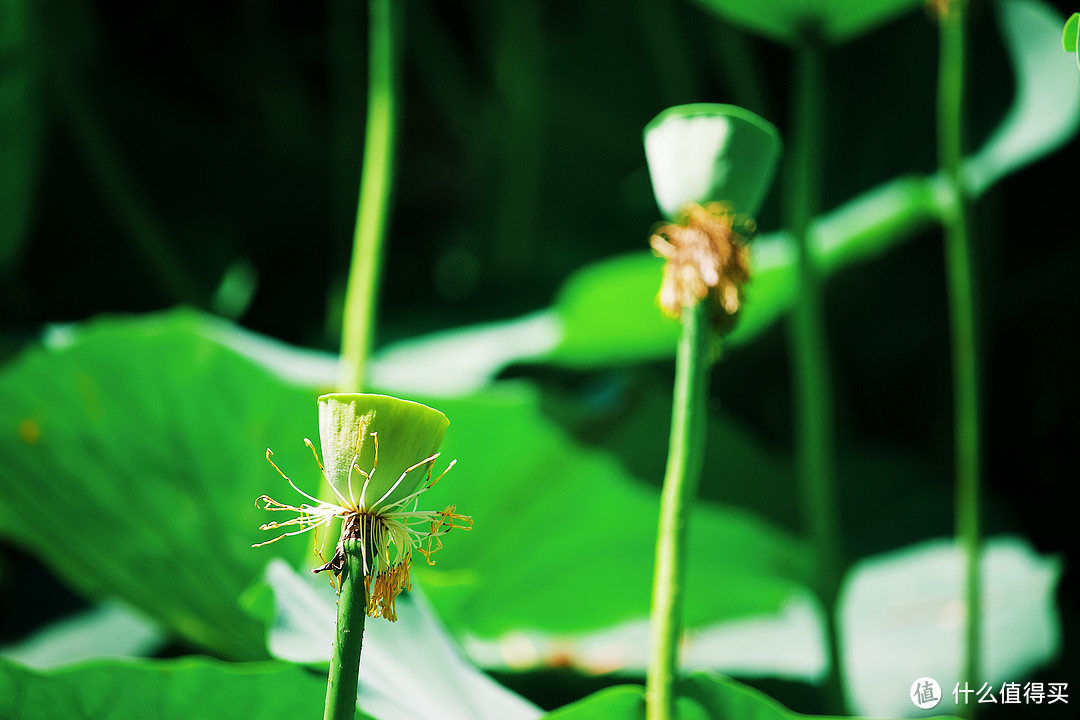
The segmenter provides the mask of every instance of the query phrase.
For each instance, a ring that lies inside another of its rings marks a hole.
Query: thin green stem
[[[370,0],[369,84],[367,121],[358,208],[354,234],[354,244],[344,308],[339,389],[344,392],[359,391],[364,387],[368,354],[371,348],[383,241],[386,229],[391,190],[395,135],[397,56],[393,0]]]
[[[369,82],[367,124],[353,250],[344,309],[339,387],[341,391],[358,391],[364,387],[367,359],[371,347],[382,250],[391,191],[395,133],[396,48],[393,0],[371,0],[369,31]],[[365,570],[360,546],[354,541],[346,541],[346,564],[340,578],[336,635],[328,681],[324,720],[353,720],[357,701],[358,677],[366,611]]]
[[[832,387],[826,338],[821,271],[813,252],[812,222],[819,209],[823,146],[826,79],[824,54],[817,44],[808,38],[796,50],[792,104],[794,117],[785,182],[785,221],[797,244],[797,301],[789,324],[796,412],[795,422],[797,467],[803,496],[804,521],[818,560],[816,591],[825,611],[830,662],[825,688],[829,702],[837,712],[843,709],[842,653],[836,618],[836,604],[843,568],[836,472]]]
[[[352,720],[355,716],[355,710],[357,701],[358,677],[366,614],[366,594],[364,580],[364,563],[359,544],[354,541],[346,544],[346,565],[340,576],[340,588],[338,596],[337,628],[328,681],[324,720]]]
[[[962,175],[964,108],[964,1],[950,3],[940,23],[941,36],[938,97],[938,127],[939,159],[945,180],[946,194],[942,215],[944,231],[953,364],[956,478],[956,530],[958,543],[965,553],[965,616],[962,679],[975,683],[979,672],[981,604],[980,595],[979,477],[980,473],[978,375],[976,326],[970,239],[968,225],[968,198]],[[974,715],[974,705],[968,704],[962,711],[970,717]]]
[[[676,696],[674,687],[678,672],[678,651],[682,630],[682,604],[685,576],[686,539],[690,512],[697,493],[703,462],[707,421],[708,359],[708,321],[703,303],[683,310],[681,338],[678,345],[669,451],[662,493],[658,529],[650,630],[650,651],[646,687],[646,716],[648,720],[669,720],[674,717]]]

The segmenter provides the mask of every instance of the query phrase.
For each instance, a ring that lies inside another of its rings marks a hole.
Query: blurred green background
[[[359,176],[366,98],[366,10],[363,3],[205,2],[150,1],[142,3],[2,0],[0,39],[0,361],[11,362],[51,323],[79,323],[106,314],[145,313],[183,305],[222,316],[248,329],[304,348],[337,351]],[[405,4],[401,123],[389,238],[385,253],[376,346],[481,322],[508,320],[550,306],[569,276],[589,263],[644,248],[658,215],[645,165],[640,131],[659,111],[673,104],[703,101],[741,104],[787,132],[789,49],[732,27],[693,2],[519,2],[411,0]],[[973,216],[982,339],[986,534],[1017,534],[1065,562],[1057,592],[1062,650],[1034,679],[1079,678],[1075,526],[1080,462],[1080,384],[1069,339],[1077,328],[1073,276],[1080,268],[1075,211],[1077,140],[1004,178],[978,200]],[[952,401],[941,229],[928,225],[885,253],[832,274],[825,291],[837,410],[844,541],[851,561],[952,533]],[[937,29],[918,8],[829,52],[824,206],[828,210],[898,175],[933,173]],[[522,361],[501,371],[536,388],[540,414],[581,446],[615,458],[642,486],[658,485],[663,472],[672,361],[663,358],[581,367]],[[791,393],[785,330],[779,323],[727,352],[713,373],[712,396],[776,471],[766,482],[739,478],[739,467],[724,468],[728,481],[704,484],[706,499],[753,512],[796,536],[800,518],[791,463]],[[86,602],[20,542],[0,543],[0,644],[16,641]],[[976,2],[971,15],[970,144],[978,148],[1000,120],[1016,89],[990,9]],[[527,693],[569,701],[599,683],[550,669],[537,680],[504,677]],[[820,709],[801,685],[763,679],[759,684],[798,710]],[[780,229],[778,191],[773,191],[757,221],[763,233]],[[179,639],[165,653],[187,653],[193,646]],[[1075,7],[1057,2],[1062,19]]]

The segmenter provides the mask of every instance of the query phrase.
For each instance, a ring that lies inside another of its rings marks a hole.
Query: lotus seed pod
[[[756,214],[772,182],[781,148],[780,136],[775,127],[750,111],[732,105],[714,104],[692,104],[672,107],[662,112],[646,126],[644,133],[646,158],[658,206],[669,220],[676,218],[681,208],[691,203],[703,206],[713,202],[726,202],[737,214],[751,216]]]
[[[327,479],[338,495],[361,509],[369,509],[375,506],[386,507],[416,492],[427,478],[449,422],[444,414],[425,405],[388,396],[372,394],[329,394],[318,397],[320,436]]]

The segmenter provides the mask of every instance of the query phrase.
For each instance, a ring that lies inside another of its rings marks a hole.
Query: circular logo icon
[[[910,690],[910,697],[914,705],[921,709],[928,709],[933,708],[938,705],[941,700],[941,689],[939,684],[933,678],[927,677],[921,677],[912,684]]]

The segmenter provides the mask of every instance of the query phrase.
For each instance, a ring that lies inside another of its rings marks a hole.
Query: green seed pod
[[[701,103],[671,107],[662,112],[647,125],[643,134],[648,167],[658,205],[668,219],[675,219],[681,208],[690,203],[705,205],[711,202],[729,203],[737,214],[752,216],[756,213],[771,183],[781,149],[780,137],[774,126],[750,111],[731,105]]]
[[[388,396],[372,394],[329,394],[318,397],[320,436],[327,480],[341,500],[354,507],[364,510],[389,506],[415,493],[429,477],[433,463],[449,422],[444,414],[425,405]]]

